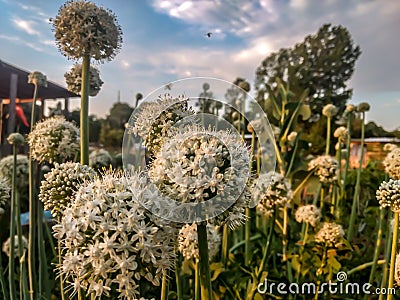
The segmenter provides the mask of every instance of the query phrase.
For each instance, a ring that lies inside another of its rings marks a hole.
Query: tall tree
[[[290,91],[299,97],[308,88],[308,96],[307,102],[314,116],[311,120],[317,120],[321,112],[324,105],[331,103],[339,108],[339,114],[344,111],[346,102],[352,96],[352,89],[347,88],[347,82],[351,77],[354,71],[355,63],[361,53],[359,46],[355,46],[350,34],[348,30],[342,26],[333,26],[330,24],[324,24],[315,35],[307,35],[303,42],[297,44],[292,48],[285,48],[273,53],[264,59],[256,71],[256,75],[255,88],[258,102],[264,107],[264,102],[268,100],[268,95],[278,89],[277,79],[289,85]]]

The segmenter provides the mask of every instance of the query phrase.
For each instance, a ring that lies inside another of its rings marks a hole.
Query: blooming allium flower
[[[249,175],[250,153],[244,141],[228,131],[220,131],[208,130],[195,126],[188,126],[181,132],[177,130],[164,140],[161,150],[157,153],[149,171],[150,180],[168,197],[181,203],[213,203],[211,210],[207,214],[208,218],[216,217],[216,223],[225,222],[234,227],[240,224],[244,219],[244,210],[246,206],[248,193],[245,188]],[[195,219],[205,217],[197,214]],[[220,214],[222,209],[224,213]]]
[[[12,133],[8,136],[7,140],[9,144],[19,146],[19,145],[23,145],[25,141],[24,137],[19,133],[15,132],[17,133]]]
[[[392,211],[399,212],[400,212],[400,180],[397,180],[389,179],[389,182],[383,181],[376,192],[376,197],[381,207],[390,207]]]
[[[344,235],[344,231],[341,225],[334,223],[327,222],[323,222],[321,227],[315,236],[315,241],[318,243],[323,243],[327,246],[333,247],[337,245],[343,237]]]
[[[9,203],[10,201],[10,190],[11,192],[10,183],[12,183],[8,180],[2,177],[0,177],[0,208],[4,209]]]
[[[70,72],[66,72],[64,75],[68,89],[69,90],[76,94],[81,94],[82,78],[82,64],[76,64],[72,67]],[[104,82],[101,80],[99,70],[91,65],[89,71],[89,95],[93,97],[97,95],[100,90],[102,85]]]
[[[337,128],[334,132],[334,137],[335,137],[342,141],[346,140],[347,137],[349,133],[347,128],[343,126],[341,126]]]
[[[97,170],[101,170],[104,168],[109,168],[111,164],[112,166],[113,161],[112,157],[108,151],[104,149],[99,149],[92,151],[89,155],[89,164],[93,169]]]
[[[59,9],[58,14],[52,21],[57,45],[61,52],[70,59],[78,59],[86,55],[88,55],[98,61],[109,60],[113,59],[121,47],[122,41],[122,32],[121,28],[117,22],[115,15],[109,10],[102,7],[99,7],[92,2],[79,0],[80,1],[68,1]]]
[[[10,245],[11,241],[9,236],[8,238],[3,244],[2,249],[5,254],[9,257],[10,257]],[[19,242],[18,235],[15,235],[14,238],[14,257],[19,257]],[[28,247],[28,241],[25,236],[22,236],[21,240],[22,242],[22,246],[25,251]]]
[[[179,230],[178,243],[178,248],[181,253],[185,259],[189,260],[194,259],[198,261],[199,259],[198,239],[197,228],[197,224],[193,223],[192,225],[186,224]],[[209,254],[209,258],[210,260],[218,254],[220,250],[221,238],[218,232],[216,227],[208,223],[207,226],[207,238]]]
[[[291,144],[293,145],[297,137],[298,133],[294,131],[292,131],[287,137],[287,141]]]
[[[52,214],[59,222],[66,208],[70,206],[74,199],[75,193],[84,182],[92,178],[96,175],[95,171],[90,167],[79,163],[68,162],[61,164],[56,163],[52,170],[44,175],[45,180],[41,182],[39,198],[44,204],[44,208],[51,211]]]
[[[383,162],[383,164],[385,168],[386,174],[387,172],[391,179],[399,180],[400,178],[400,148],[395,147],[391,152],[389,152]]]
[[[257,207],[261,213],[267,217],[271,217],[276,209],[279,209],[283,207],[288,205],[292,198],[292,192],[290,183],[281,174],[271,171],[265,174],[261,174],[259,178],[254,182],[254,189],[252,194],[254,198],[258,204]]]
[[[312,205],[303,205],[305,206],[301,206],[296,210],[295,215],[295,217],[296,221],[300,223],[302,222],[307,223],[314,227],[317,226],[322,216],[320,209],[316,207],[318,206]]]
[[[396,255],[395,266],[394,279],[398,287],[399,285],[400,287],[400,253],[399,253]]]
[[[337,180],[338,167],[338,163],[337,160],[330,156],[326,155],[322,155],[310,161],[308,165],[308,169],[309,171],[314,170],[316,176],[317,175],[318,176],[321,183],[331,183]]]
[[[347,104],[346,107],[345,111],[346,113],[350,113],[354,112],[355,108],[356,107],[352,104]]]
[[[47,78],[45,75],[38,71],[37,71],[30,73],[28,76],[28,83],[36,85],[36,86],[47,87]]]
[[[188,108],[188,98],[181,97],[173,98],[167,93],[163,98],[161,97],[153,102],[143,102],[139,107],[137,111],[134,115],[134,125],[129,127],[132,133],[142,138],[147,149],[152,157],[160,149],[164,138],[174,124],[183,119],[194,114],[192,110]]]
[[[147,184],[146,179],[137,173],[127,174],[117,173],[109,171],[93,180],[87,182],[75,193],[75,200],[70,207],[66,208],[60,223],[53,226],[56,238],[60,239],[63,247],[60,270],[70,284],[74,294],[79,287],[88,293],[94,293],[96,298],[105,297],[112,298],[135,299],[140,298],[140,286],[146,282],[158,286],[164,273],[171,268],[173,257],[173,245],[176,240],[176,232],[160,220],[148,213],[140,203]]]
[[[324,106],[322,112],[323,115],[329,118],[331,118],[337,114],[338,110],[338,109],[335,105],[331,104],[328,104]]]
[[[64,116],[54,116],[38,123],[29,134],[27,139],[32,151],[32,157],[40,163],[45,162],[51,163],[58,162],[60,163],[72,158],[78,153],[80,146],[79,129],[71,122],[65,120]]]
[[[18,190],[21,191],[27,188],[29,182],[28,178],[29,174],[28,166],[29,160],[25,155],[17,155],[16,172],[16,181],[15,183]],[[14,159],[13,154],[5,157],[0,160],[0,177],[6,179],[10,184],[12,181],[13,170],[14,164]]]

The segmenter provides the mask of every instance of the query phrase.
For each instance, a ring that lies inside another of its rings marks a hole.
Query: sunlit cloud
[[[24,20],[17,17],[13,17],[12,19],[12,23],[19,29],[25,32],[30,35],[40,35],[39,31],[38,31],[34,28],[36,24],[36,22],[32,21]]]

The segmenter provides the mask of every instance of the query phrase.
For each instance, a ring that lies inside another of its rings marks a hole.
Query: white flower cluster
[[[281,174],[271,171],[265,174],[261,174],[259,178],[254,182],[254,189],[252,194],[257,204],[257,207],[261,214],[269,218],[274,215],[275,209],[279,209],[283,207],[288,205],[292,199],[292,192],[290,183]]]
[[[142,138],[147,149],[152,156],[160,149],[164,138],[174,124],[183,119],[194,114],[192,110],[188,108],[188,98],[181,96],[174,98],[167,94],[153,102],[143,102],[135,113],[133,118],[134,123],[129,128],[132,133]]]
[[[185,259],[189,260],[194,259],[197,261],[199,260],[198,237],[197,230],[197,224],[193,223],[192,225],[186,224],[179,230],[178,241],[178,248],[181,253]],[[220,250],[221,238],[218,232],[217,227],[207,223],[207,238],[209,254],[209,259],[211,260],[218,254]]]
[[[93,178],[96,174],[94,170],[88,166],[78,163],[69,162],[61,164],[56,163],[52,170],[44,175],[45,179],[41,182],[39,198],[43,203],[45,209],[50,211],[57,221],[61,220],[62,215],[66,208],[70,206],[74,199],[75,193],[84,182]]]
[[[321,213],[320,209],[316,206],[311,204],[312,205],[307,205],[301,206],[296,210],[295,214],[295,218],[297,222],[302,223],[302,222],[307,223],[314,227],[318,225],[322,216]]]
[[[82,64],[75,64],[71,69],[71,71],[64,74],[68,90],[69,90],[76,94],[81,94],[82,80]],[[99,70],[91,65],[89,71],[89,95],[93,97],[97,95],[100,91],[101,87],[104,82],[101,80]]]
[[[0,209],[4,209],[5,208],[9,205],[10,201],[10,192],[11,190],[10,185],[10,181],[2,177],[0,177]]]
[[[149,170],[150,179],[166,196],[181,203],[204,203],[211,199],[220,205],[228,204],[223,211],[227,210],[225,215],[219,217],[228,219],[231,226],[235,227],[238,223],[239,219],[243,220],[243,213],[246,206],[246,199],[247,193],[240,194],[245,186],[250,175],[249,168],[250,154],[244,141],[228,131],[221,131],[207,130],[197,126],[191,126],[185,128],[182,132],[178,130],[164,139],[161,150],[157,152]],[[228,217],[232,211],[232,218]],[[218,215],[218,213],[210,216],[211,217]]]
[[[36,124],[35,128],[30,132],[27,139],[32,151],[32,157],[40,163],[44,162],[53,163],[57,162],[60,163],[72,158],[79,152],[80,146],[79,129],[71,122],[65,120],[64,116],[54,116]]]
[[[392,211],[399,212],[400,212],[400,180],[397,180],[389,179],[389,182],[383,181],[376,192],[376,197],[381,207],[390,207]]]
[[[344,236],[344,231],[341,225],[335,223],[327,222],[323,222],[321,227],[315,236],[315,241],[318,243],[323,243],[327,246],[330,247],[334,247],[338,245],[341,241],[341,240]]]
[[[11,251],[10,247],[11,241],[9,236],[8,238],[3,244],[2,249],[5,254],[9,257],[10,257]],[[19,257],[19,242],[18,235],[15,235],[14,238],[14,257]],[[28,241],[25,236],[21,236],[23,237],[21,238],[23,250],[28,248]]]
[[[384,143],[383,150],[383,151],[388,152],[390,152],[396,148],[397,148],[397,145],[390,143],[386,143],[385,145]]]
[[[389,177],[393,179],[398,180],[400,179],[400,148],[396,147],[390,152],[387,155],[383,162],[384,167],[386,172],[389,176]]]
[[[330,156],[326,155],[322,155],[310,161],[308,165],[308,169],[309,171],[314,170],[316,176],[317,175],[318,176],[321,183],[332,183],[337,180],[338,172],[338,164],[337,160]]]
[[[28,179],[29,173],[28,166],[29,162],[28,158],[24,155],[17,155],[16,172],[16,181],[15,183],[17,188],[20,192],[28,187],[29,180]],[[14,167],[14,159],[13,154],[5,157],[0,160],[0,177],[6,179],[11,184],[12,180],[12,176]]]
[[[139,283],[148,282],[158,286],[164,273],[171,268],[173,257],[173,244],[176,239],[176,232],[148,213],[141,205],[141,198],[146,187],[146,179],[135,173],[129,175],[120,173],[106,172],[102,177],[87,182],[76,192],[75,200],[70,207],[66,208],[60,223],[53,226],[55,237],[61,240],[63,249],[60,270],[64,275],[74,294],[80,288],[89,293],[94,293],[96,298],[106,297],[110,298],[135,299],[140,298]]]
[[[108,151],[104,149],[99,149],[92,151],[89,155],[89,164],[93,169],[97,170],[101,170],[104,168],[110,168],[113,162],[113,158],[112,157]]]
[[[52,21],[57,45],[61,52],[70,59],[78,59],[86,55],[88,55],[98,61],[106,60],[110,60],[115,57],[121,47],[122,41],[122,32],[121,28],[118,24],[115,16],[110,10],[96,6],[93,2],[78,0],[80,1],[73,1],[69,0],[59,10],[58,15]]]

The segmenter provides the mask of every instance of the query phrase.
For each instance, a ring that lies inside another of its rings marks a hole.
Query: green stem
[[[286,174],[287,177],[290,176],[290,172],[292,171],[293,163],[294,165],[295,155],[297,151],[298,145],[298,138],[297,136],[293,151],[292,152],[291,159],[287,170],[285,174]]]
[[[348,116],[347,123],[347,127],[348,133],[346,143],[346,151],[345,164],[343,180],[343,189],[344,191],[347,183],[347,178],[349,166],[350,151],[351,135],[351,128],[352,114],[349,114]]]
[[[385,210],[381,208],[380,207],[379,221],[378,225],[378,229],[375,247],[374,251],[373,262],[369,279],[369,283],[372,284],[374,279],[377,266],[378,256],[379,258],[381,244],[382,240],[383,230],[382,231],[384,216],[385,218]]]
[[[197,224],[198,241],[199,255],[199,271],[200,275],[201,295],[201,300],[212,300],[212,295],[211,280],[209,264],[208,244],[207,239],[207,232],[206,223],[205,222]]]
[[[245,241],[243,240],[237,243],[229,249],[229,253],[231,253],[235,251],[237,249],[244,245],[245,245]],[[261,234],[257,234],[253,236],[249,239],[252,241],[256,240],[261,238],[262,236]]]
[[[90,55],[84,55],[82,62],[82,74],[81,97],[81,101],[80,122],[80,126],[81,164],[88,165],[89,161],[89,124],[88,120],[89,106],[89,77],[90,59]]]
[[[28,295],[27,274],[26,269],[25,258],[24,260],[25,255],[23,247],[19,247],[20,269],[20,299],[27,299],[29,294]],[[15,190],[16,194],[15,202],[16,204],[16,216],[18,242],[18,246],[23,244],[22,239],[22,231],[20,217],[20,196],[18,190],[18,189]]]
[[[9,282],[10,298],[11,300],[15,300],[17,296],[16,294],[16,290],[14,276],[15,267],[14,269],[15,255],[15,240],[16,220],[17,216],[16,215],[17,211],[16,202],[16,173],[17,159],[16,146],[17,145],[13,144],[13,162],[12,185],[11,197],[10,220],[10,242],[9,265],[9,279],[8,277]],[[21,243],[18,247],[21,248]]]
[[[383,269],[383,274],[381,283],[380,287],[382,289],[387,287],[387,278],[390,271],[389,265],[388,264],[390,260],[391,249],[392,245],[392,240],[388,237],[392,236],[392,228],[390,224],[390,222],[387,226],[386,233],[387,231],[386,238],[386,244],[384,256],[385,261],[385,265]],[[387,218],[388,220],[392,219],[392,211],[388,209]],[[379,294],[379,300],[383,300],[383,294]]]
[[[301,269],[302,265],[301,261],[303,252],[308,238],[308,234],[309,224],[310,223],[306,222],[304,227],[303,242],[299,251],[299,265],[296,274],[296,281],[298,284],[301,273]]]
[[[397,247],[398,239],[399,218],[399,214],[398,212],[394,212],[394,226],[393,230],[392,247],[391,251],[390,270],[389,277],[388,290],[390,290],[393,288],[394,282],[395,264]],[[393,298],[393,295],[389,294],[387,299],[390,300]]]
[[[352,206],[350,219],[348,231],[347,235],[348,237],[348,241],[350,242],[352,241],[355,223],[356,215],[356,209],[358,205],[359,201],[360,189],[361,173],[363,165],[364,155],[364,148],[365,126],[365,112],[362,112],[361,134],[360,156],[359,161],[359,165],[357,171],[357,176],[355,189]]]
[[[365,263],[362,264],[348,271],[347,274],[348,276],[353,274],[354,273],[365,269],[374,265],[380,265],[385,263],[385,260],[379,260],[375,262],[373,261]]]
[[[245,266],[248,266],[250,263],[250,258],[251,254],[250,247],[251,227],[250,219],[251,217],[251,212],[249,207],[246,207],[245,214],[246,214],[245,233]]]
[[[229,229],[227,225],[225,224],[223,225],[222,240],[222,246],[221,261],[224,267],[225,268],[226,268],[229,255]]]
[[[331,117],[327,117],[327,129],[326,144],[326,148],[325,155],[329,155],[330,149],[330,144],[331,128]]]
[[[28,272],[30,292],[30,299],[33,300],[35,299],[35,293],[37,293],[37,280],[35,272],[36,272],[36,262],[35,264],[36,254],[35,256],[36,236],[35,231],[37,226],[36,213],[37,215],[36,209],[37,207],[35,195],[35,180],[34,171],[35,171],[33,158],[32,157],[32,148],[29,151],[29,217],[29,229],[28,252]],[[31,119],[30,130],[32,131],[35,124],[35,112],[38,89],[38,87],[36,83],[34,89],[34,94],[32,102],[31,115]]]
[[[0,253],[0,281],[4,298],[5,299],[9,299],[9,295],[7,287],[7,284],[4,275],[3,265],[2,258],[2,253]]]
[[[195,300],[201,300],[201,293],[200,284],[199,267],[199,263],[197,260],[195,263]]]
[[[64,287],[64,281],[62,272],[60,272],[59,277],[60,283],[60,287],[61,299],[64,300],[65,300]],[[60,268],[62,263],[61,248],[61,241],[62,240],[58,239],[58,246],[57,244],[58,252],[58,261]]]
[[[305,178],[296,188],[293,192],[293,199],[294,197],[303,187],[308,180],[313,174],[313,172],[310,172]]]
[[[168,284],[167,271],[165,271],[162,278],[161,295],[161,300],[168,300]]]

